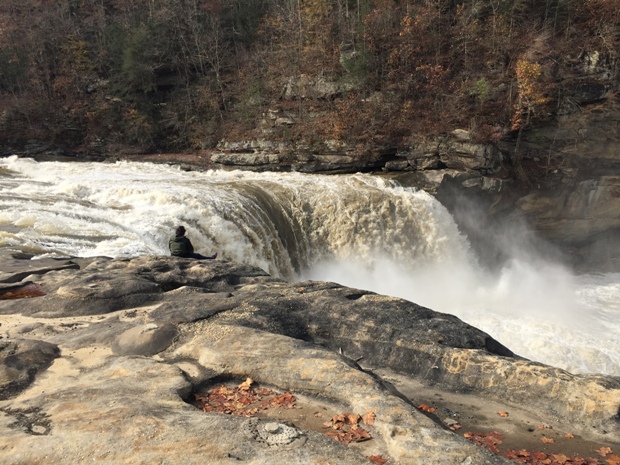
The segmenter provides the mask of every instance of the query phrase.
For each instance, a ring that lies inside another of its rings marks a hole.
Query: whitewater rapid
[[[448,211],[428,193],[399,186],[380,177],[368,175],[319,176],[296,173],[257,173],[233,171],[188,172],[166,165],[127,163],[38,163],[29,159],[11,157],[0,160],[0,246],[46,256],[93,256],[132,257],[144,254],[167,254],[167,242],[175,226],[184,224],[197,252],[207,254],[218,252],[218,259],[233,260],[257,266],[273,275],[290,280],[317,279],[401,297],[438,311],[450,313],[483,330],[521,356],[579,373],[620,374],[620,274],[576,276],[564,267],[532,255],[511,257],[500,271],[483,270]]]

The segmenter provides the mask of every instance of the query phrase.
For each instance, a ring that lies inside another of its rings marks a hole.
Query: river
[[[184,224],[197,252],[207,255],[218,251],[218,259],[233,260],[257,266],[274,275],[288,280],[321,279],[399,297],[442,312],[450,313],[485,331],[521,356],[578,373],[620,374],[620,274],[575,274],[560,264],[529,254],[510,257],[498,271],[483,268],[448,211],[429,194],[371,175],[320,176],[297,173],[257,173],[234,171],[187,172],[173,166],[124,162],[112,163],[79,163],[39,162],[14,156],[0,159],[0,247],[34,253],[37,257],[86,256],[132,257],[144,254],[167,254],[167,241],[176,225]]]

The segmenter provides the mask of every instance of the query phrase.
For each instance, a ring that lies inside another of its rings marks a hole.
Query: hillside
[[[17,150],[57,150],[66,154],[101,154],[194,151],[213,148],[224,142],[263,140],[282,143],[294,150],[346,146],[357,157],[393,151],[459,128],[470,130],[475,141],[512,144],[507,157],[519,164],[522,157],[518,141],[523,130],[561,124],[563,119],[588,111],[614,111],[617,104],[620,0],[476,0],[468,2],[452,0],[302,0],[111,0],[103,2],[26,0],[4,0],[0,6],[0,146],[5,154]]]

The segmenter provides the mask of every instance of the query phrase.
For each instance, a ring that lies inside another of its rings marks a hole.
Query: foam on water
[[[237,172],[184,172],[175,167],[121,162],[114,164],[41,163],[12,157],[0,161],[0,247],[12,247],[48,256],[60,255],[129,257],[144,254],[167,254],[167,239],[176,225],[184,224],[197,251],[208,255],[217,250],[219,257],[251,264],[283,278],[329,280],[354,287],[405,298],[438,311],[451,313],[492,335],[519,355],[576,372],[598,372],[620,375],[620,347],[616,337],[620,332],[620,275],[614,274],[595,276],[575,276],[563,267],[530,254],[516,254],[499,270],[492,273],[480,267],[449,213],[429,194],[399,186],[371,175],[330,176]]]

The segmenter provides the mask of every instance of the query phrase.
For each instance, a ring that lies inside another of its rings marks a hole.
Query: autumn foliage
[[[611,91],[617,88],[619,0],[532,1],[362,0],[301,0],[113,0],[102,2],[63,0],[3,0],[0,4],[0,145],[21,146],[33,139],[53,143],[68,150],[110,153],[118,145],[165,150],[210,148],[226,137],[246,140],[264,135],[264,115],[271,109],[285,110],[295,117],[295,126],[267,128],[269,138],[295,143],[329,139],[342,140],[368,150],[378,146],[406,144],[412,135],[435,135],[458,127],[471,129],[480,140],[513,136],[515,131],[556,117],[555,112],[567,101],[565,75],[594,61],[606,70]],[[302,92],[285,98],[283,91],[290,79],[304,75],[332,83],[334,91],[311,95]]]
[[[274,409],[292,409],[296,407],[297,398],[289,392],[279,393],[269,388],[255,387],[253,378],[247,378],[245,381],[234,387],[223,385],[214,387],[204,392],[194,394],[192,405],[205,412],[246,417],[258,416],[267,410]],[[374,426],[376,417],[375,412],[367,412],[362,415],[354,413],[335,414],[329,421],[323,423],[322,428],[328,430],[323,434],[345,445],[355,442],[361,442],[373,439],[370,431],[361,425]],[[379,455],[374,455],[367,458],[372,462],[379,465],[386,464],[390,460]]]

